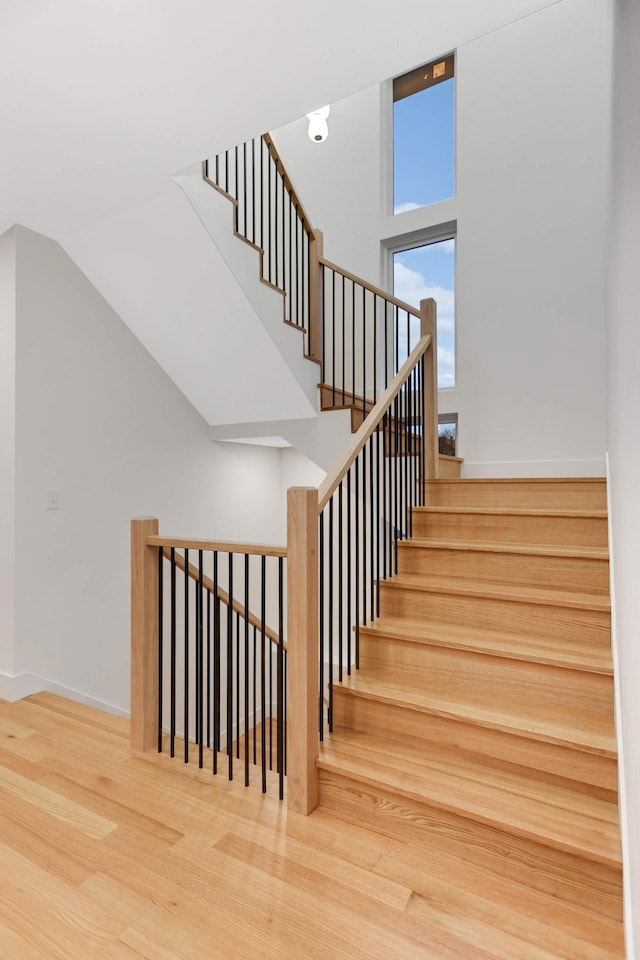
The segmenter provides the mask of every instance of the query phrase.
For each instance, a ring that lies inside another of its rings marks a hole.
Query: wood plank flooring
[[[130,756],[128,722],[46,693],[12,704],[0,701],[0,954],[3,960],[206,960],[337,958],[400,960],[607,960],[623,955],[620,922],[593,914],[582,904],[557,903],[555,897],[510,879],[507,855],[496,860],[490,850],[469,852],[455,833],[440,832],[423,845],[384,833],[372,819],[367,826],[321,808],[307,818],[289,813],[273,792],[269,796],[157,754]]]

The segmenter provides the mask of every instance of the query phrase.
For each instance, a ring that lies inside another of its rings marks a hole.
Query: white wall
[[[279,452],[210,442],[207,425],[57,243],[17,227],[16,426],[16,674],[24,671],[124,711],[129,707],[129,521],[137,515],[159,516],[161,533],[271,542],[279,540],[282,526],[271,505],[280,492]],[[60,490],[60,510],[45,510],[46,490]]]
[[[315,226],[324,230],[327,256],[370,280],[379,282],[379,239],[389,240],[393,230],[413,232],[432,228],[437,221],[457,220],[456,269],[457,387],[440,393],[440,410],[459,413],[460,454],[465,458],[465,475],[603,474],[605,435],[604,331],[605,327],[605,248],[610,80],[609,0],[563,0],[557,4],[458,48],[456,69],[457,157],[457,198],[394,218],[383,215],[379,167],[386,125],[381,120],[385,92],[372,88],[332,106],[329,140],[318,146],[307,140],[305,119],[276,131],[276,141]]]
[[[468,474],[568,474],[603,473],[605,445],[605,371],[604,366],[606,217],[610,75],[609,0],[565,0],[557,5],[460,48],[457,60],[457,187],[458,227],[457,258],[458,388],[447,396],[447,406],[460,412],[460,446]]]
[[[14,560],[15,538],[15,312],[15,231],[11,229],[0,237],[0,542],[1,546],[0,555],[0,672],[13,673],[14,645]]]
[[[614,573],[615,645],[619,691],[618,709],[622,809],[626,816],[626,837],[627,855],[625,876],[626,928],[630,960],[640,955],[633,948],[633,933],[637,938],[640,925],[640,822],[638,815],[640,800],[640,722],[638,708],[640,685],[640,539],[640,434],[638,430],[638,411],[640,407],[640,331],[639,316],[640,290],[640,174],[640,117],[636,106],[640,86],[640,61],[637,54],[640,35],[640,8],[634,0],[616,0],[616,30],[613,141],[613,202],[612,207],[610,308],[608,330],[608,413],[612,555]]]

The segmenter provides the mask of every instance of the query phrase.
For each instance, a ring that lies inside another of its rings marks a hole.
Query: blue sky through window
[[[438,313],[438,386],[442,388],[455,386],[455,330],[454,295],[455,239],[450,239],[394,253],[394,292],[397,297],[413,306],[418,306],[421,299],[432,297],[437,301]],[[417,320],[412,325],[410,350],[417,342],[419,335],[419,325]]]
[[[454,79],[452,78],[394,102],[394,213],[399,213],[452,197],[454,192]]]

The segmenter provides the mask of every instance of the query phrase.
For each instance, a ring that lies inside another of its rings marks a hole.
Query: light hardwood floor
[[[320,809],[307,818],[288,812],[274,792],[269,796],[158,755],[130,756],[128,722],[48,694],[40,694],[14,704],[0,701],[0,954],[3,960],[241,960],[245,958],[339,958],[399,960],[602,960],[621,955],[620,924],[511,881],[506,873],[467,861],[463,846],[452,837],[451,852],[441,838],[431,846],[404,842]]]

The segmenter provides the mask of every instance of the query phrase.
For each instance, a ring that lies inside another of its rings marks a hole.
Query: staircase
[[[598,479],[560,480],[428,480],[425,507],[414,508],[413,537],[399,544],[398,574],[380,584],[380,619],[360,629],[360,670],[333,688],[333,733],[325,738],[318,761],[320,805],[408,844],[413,858],[423,857],[426,877],[431,875],[443,853],[457,861],[457,875],[449,881],[467,894],[481,883],[491,885],[497,910],[536,900],[535,911],[556,910],[578,925],[582,939],[603,952],[584,952],[576,956],[622,957],[621,871],[610,627],[605,481]],[[527,931],[528,942],[536,943],[534,931]]]

